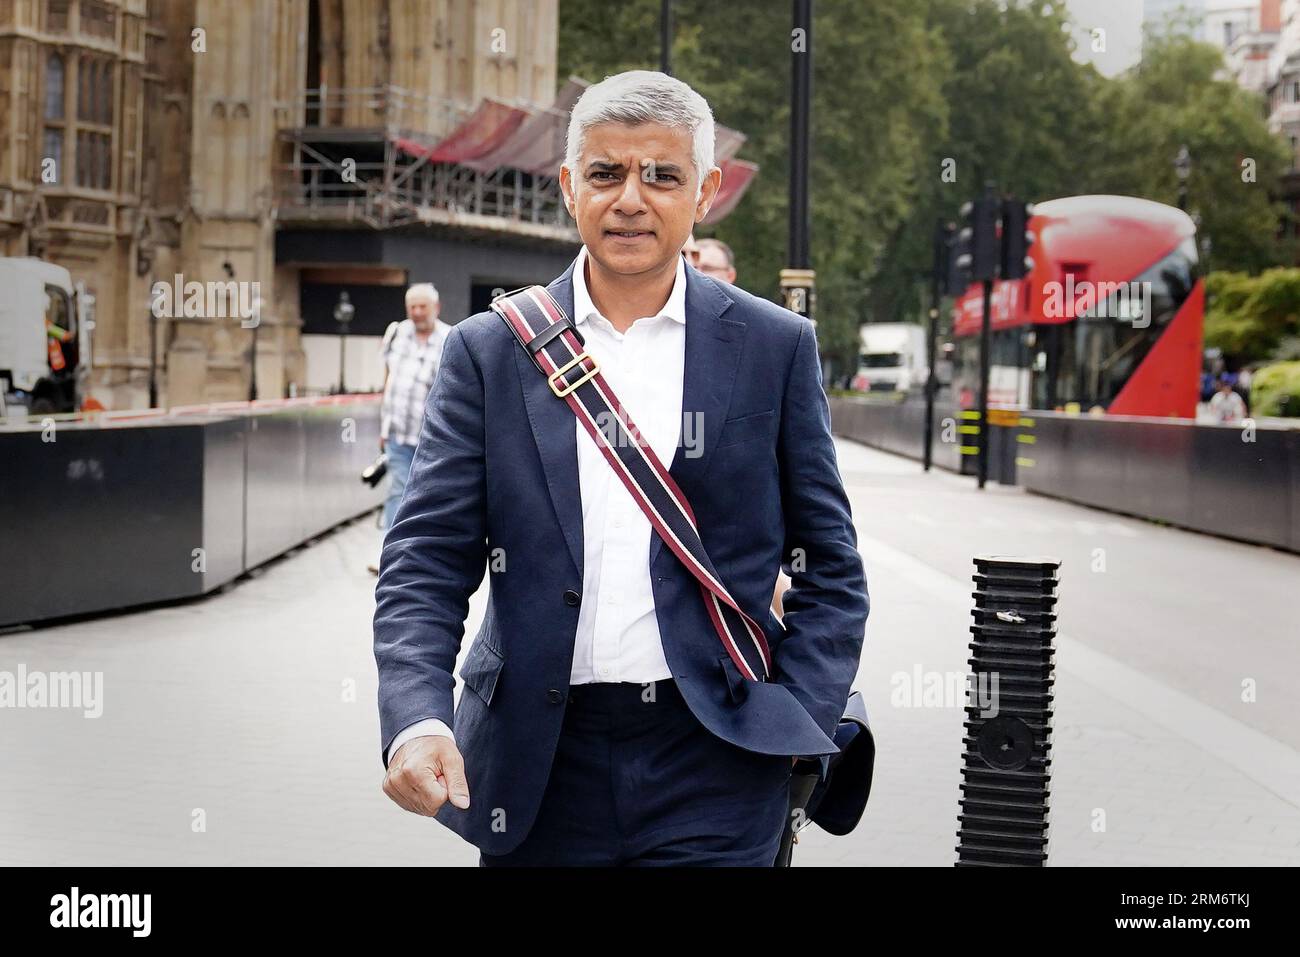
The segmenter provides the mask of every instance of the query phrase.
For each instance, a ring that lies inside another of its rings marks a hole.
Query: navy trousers
[[[481,866],[665,866],[688,865],[773,866],[788,807],[792,757],[752,753],[715,737],[693,716],[673,681],[665,680],[650,685],[602,683],[571,686],[554,763],[536,821],[521,845],[507,855],[480,855]]]

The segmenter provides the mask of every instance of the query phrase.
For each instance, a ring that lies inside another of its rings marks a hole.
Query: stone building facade
[[[437,143],[456,136],[483,101],[536,114],[556,99],[556,0],[0,0],[0,256],[40,256],[65,267],[95,296],[95,326],[91,394],[108,409],[145,407],[152,365],[162,406],[247,399],[254,357],[259,397],[303,392],[309,381],[302,303],[324,301],[337,285],[356,284],[356,299],[378,303],[369,327],[400,316],[400,289],[409,281],[431,279],[449,284],[443,310],[454,320],[484,284],[546,278],[573,253],[577,234],[545,202],[554,186],[543,176],[502,177],[432,161]],[[173,284],[178,275],[187,283],[258,283],[261,302],[255,325],[220,315],[157,316],[156,283]]]

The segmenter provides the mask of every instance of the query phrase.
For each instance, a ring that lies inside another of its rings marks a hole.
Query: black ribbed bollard
[[[1043,866],[1047,860],[1053,665],[1059,559],[977,556],[970,660],[973,687],[968,688],[956,866]]]

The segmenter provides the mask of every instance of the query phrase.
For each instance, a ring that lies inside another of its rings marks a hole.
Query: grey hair
[[[422,297],[434,304],[440,303],[440,296],[435,286],[429,282],[412,284],[406,291],[405,296],[405,301],[409,304],[414,298]]]
[[[684,82],[665,74],[653,71],[635,70],[611,76],[585,90],[572,109],[568,130],[564,165],[573,177],[577,178],[577,167],[586,132],[594,126],[610,122],[634,125],[650,122],[689,130],[693,142],[692,158],[697,175],[697,197],[702,190],[702,181],[714,165],[715,125],[711,109],[705,99]]]

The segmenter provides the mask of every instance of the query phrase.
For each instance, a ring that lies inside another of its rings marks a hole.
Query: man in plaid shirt
[[[426,399],[439,369],[442,350],[450,327],[439,320],[440,304],[438,291],[430,282],[411,285],[405,296],[407,319],[390,325],[384,336],[383,355],[386,370],[381,413],[380,448],[386,452],[390,486],[383,511],[382,528],[387,532],[405,490],[420,432]],[[378,564],[370,564],[371,573],[378,574]]]

